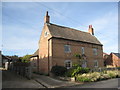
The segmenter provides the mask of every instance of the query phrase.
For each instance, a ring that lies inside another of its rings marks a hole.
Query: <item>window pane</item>
[[[68,69],[72,67],[72,63],[71,60],[65,60],[65,67]]]
[[[95,47],[93,50],[93,54],[96,55],[97,55],[97,49]]]
[[[82,50],[82,54],[84,54],[84,47],[82,47],[81,50]]]
[[[66,52],[70,52],[71,50],[70,49],[70,45],[65,45],[64,48],[65,53]]]

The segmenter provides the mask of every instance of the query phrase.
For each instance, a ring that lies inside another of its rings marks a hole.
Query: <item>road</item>
[[[2,88],[45,88],[43,86],[34,80],[28,80],[28,79],[14,73],[6,70],[3,70],[2,73]]]
[[[23,77],[9,71],[3,70],[2,79],[2,87],[5,88],[45,88],[44,85],[40,85],[42,84],[37,82],[33,79],[29,80],[25,78],[23,78]],[[118,81],[118,79],[112,79],[96,82],[81,84],[79,84],[75,85],[75,84],[71,86],[65,86],[59,88],[118,88],[118,84],[120,84],[120,83],[117,82],[120,81],[120,77]],[[48,83],[47,81],[47,84],[54,82],[52,81]]]
[[[118,88],[118,80],[120,82],[120,78],[119,79],[109,79],[109,80],[99,81],[99,82],[91,82],[91,83],[81,84],[82,85],[70,86],[69,88]],[[120,83],[119,84],[120,84]],[[120,86],[120,85],[119,85]],[[68,88],[68,87],[67,88]]]

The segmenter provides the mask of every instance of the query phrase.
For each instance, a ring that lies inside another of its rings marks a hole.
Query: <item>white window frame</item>
[[[81,47],[81,50],[82,54],[85,54],[85,50],[84,47]]]
[[[64,62],[64,66],[68,69],[70,69],[72,66],[72,61],[70,60],[65,60]],[[67,63],[70,62],[70,67],[67,67],[66,64]]]
[[[93,48],[93,53],[94,55],[98,55],[98,52],[97,48]]]
[[[69,45],[64,45],[64,48],[65,53],[70,53],[71,51],[71,46]],[[65,47],[68,47],[69,51],[65,51],[66,50]]]
[[[98,67],[98,64],[99,66],[98,60],[94,60],[94,67]]]

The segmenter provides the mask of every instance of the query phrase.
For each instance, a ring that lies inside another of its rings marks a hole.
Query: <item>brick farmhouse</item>
[[[84,67],[95,68],[102,67],[104,66],[103,59],[103,50],[102,46],[103,46],[100,42],[94,35],[94,31],[91,24],[89,27],[88,32],[86,32],[63,26],[58,25],[50,23],[50,17],[47,12],[45,17],[44,20],[44,24],[40,38],[39,43],[39,48],[37,51],[37,55],[32,55],[35,56],[30,59],[33,60],[37,60],[36,63],[37,65],[35,66],[39,68],[36,68],[38,72],[43,73],[49,74],[51,70],[52,67],[56,65],[61,66],[63,66],[67,68],[67,69],[71,68],[73,64],[76,64],[81,63],[81,66]],[[35,57],[39,57],[37,58]]]

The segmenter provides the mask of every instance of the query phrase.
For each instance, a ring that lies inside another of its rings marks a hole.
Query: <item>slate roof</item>
[[[11,60],[11,58],[7,56],[2,55],[2,59],[6,59]]]
[[[72,40],[85,42],[90,43],[101,45],[102,45],[99,41],[95,36],[90,34],[91,33],[85,32],[71,28],[57,25],[50,23],[48,24],[47,25],[49,30],[53,38],[54,37],[59,38]]]
[[[119,59],[120,57],[120,53],[112,53],[115,54]]]

